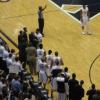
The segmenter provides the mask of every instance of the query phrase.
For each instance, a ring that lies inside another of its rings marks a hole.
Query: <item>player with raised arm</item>
[[[46,4],[44,8],[41,6],[38,7],[38,22],[40,33],[44,36],[43,32],[44,24],[44,19],[43,12],[46,8],[47,7]]]
[[[84,5],[83,6],[81,12],[81,17],[82,29],[82,34],[90,34],[89,29],[89,11],[88,6]]]

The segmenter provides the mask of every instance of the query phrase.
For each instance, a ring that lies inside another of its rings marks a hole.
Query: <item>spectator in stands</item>
[[[93,96],[96,92],[96,89],[95,84],[92,84],[91,89],[88,90],[86,94],[88,96],[88,100],[93,100]]]
[[[72,75],[72,80],[71,78],[68,82],[69,86],[69,100],[74,100],[75,95],[74,92],[75,87],[78,82],[78,80],[76,78],[76,74],[74,72]]]
[[[44,8],[41,6],[39,6],[38,9],[38,22],[40,33],[44,36],[43,32],[44,24],[44,19],[43,12],[46,8],[46,5]]]
[[[6,60],[2,60],[2,66],[1,66],[3,71],[4,71],[6,75],[9,74],[9,68],[8,70]]]
[[[15,60],[16,54],[15,53],[15,49],[11,49],[12,59],[14,62]]]
[[[0,98],[2,98],[3,92],[2,93],[3,87],[7,86],[2,82],[2,75],[0,75]]]
[[[17,75],[23,71],[22,64],[20,62],[18,57],[16,57],[14,62],[13,63],[12,68],[11,66],[12,73],[18,74]]]
[[[0,66],[1,64],[0,69],[2,69],[2,64],[3,52],[5,49],[3,45],[3,42],[1,40],[0,45]]]
[[[31,45],[29,45],[26,49],[26,53],[27,63],[29,66],[29,68],[32,75],[34,71],[34,74],[36,74],[36,48]]]
[[[6,60],[7,59],[9,55],[9,52],[6,48],[3,52],[3,60]]]
[[[11,52],[6,60],[7,67],[9,70],[10,73],[10,67],[11,67],[13,63],[12,59],[12,55]]]
[[[4,48],[2,41],[0,44],[0,59],[4,58],[3,57],[3,53],[5,49],[5,46]]]
[[[6,74],[8,74],[9,71],[8,71],[8,69],[6,64],[6,60],[4,59],[7,58],[8,55],[8,52],[6,50],[3,43],[0,43],[0,68],[1,70],[5,71]],[[6,57],[4,58],[4,57]]]
[[[29,92],[24,100],[32,100],[32,96]]]
[[[24,79],[23,82],[23,98],[22,96],[23,99],[21,100],[31,100],[32,96],[32,91],[31,93],[32,87],[31,89],[30,84],[28,80],[26,79]]]
[[[17,98],[20,93],[21,91],[22,93],[22,85],[20,81],[19,80],[19,76],[15,75],[15,78],[12,80],[11,85],[12,90],[15,97],[17,96]]]
[[[3,95],[1,96],[3,96],[2,100],[8,100],[8,96],[9,92],[8,91],[8,87],[6,86],[4,87],[3,87],[2,91]]]
[[[1,37],[0,38],[0,43],[3,43],[3,41]]]
[[[5,48],[9,53],[10,51],[10,49],[7,43],[5,43]]]

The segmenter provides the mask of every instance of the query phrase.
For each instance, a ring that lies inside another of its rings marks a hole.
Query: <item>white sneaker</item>
[[[83,32],[81,33],[84,35],[87,33]]]

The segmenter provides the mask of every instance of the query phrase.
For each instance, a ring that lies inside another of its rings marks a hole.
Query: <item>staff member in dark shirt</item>
[[[93,96],[96,92],[95,84],[92,84],[91,89],[88,90],[86,94],[88,96],[88,100],[94,100],[93,97]]]
[[[36,37],[34,32],[31,32],[29,35],[29,42],[33,47],[37,48],[39,42],[37,37]]]
[[[68,79],[62,72],[56,79],[57,83],[57,88],[58,96],[57,100],[68,100],[67,95],[68,97],[69,92]]]
[[[43,12],[46,8],[46,5],[43,9],[42,6],[39,6],[38,10],[39,8],[38,13],[38,21],[39,29],[42,35],[45,35],[43,33],[44,23],[44,19]]]
[[[93,96],[93,100],[100,100],[100,90],[96,90],[96,92]]]
[[[73,72],[72,77],[68,82],[69,86],[69,100],[75,100],[74,96],[75,98],[75,92],[74,92],[76,84],[78,83],[78,80],[76,78],[76,74],[74,73]]]

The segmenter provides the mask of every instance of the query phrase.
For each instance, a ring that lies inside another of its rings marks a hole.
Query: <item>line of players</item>
[[[58,52],[56,51],[53,56],[52,50],[48,50],[48,54],[47,55],[44,49],[43,50],[43,46],[44,45],[40,44],[38,49],[37,50],[37,63],[36,70],[38,74],[38,80],[41,85],[45,88],[46,88],[47,83],[51,82],[51,96],[53,99],[53,95],[55,91],[58,93],[57,100],[68,100],[69,97],[69,100],[81,100],[81,99],[84,95],[84,90],[82,86],[84,82],[85,81],[81,81],[79,85],[79,83],[76,79],[76,76],[74,72],[72,75],[72,79],[70,79],[71,74],[68,72],[68,68],[66,66],[65,68],[63,67],[64,65],[62,58],[60,57]],[[73,92],[73,88],[76,88],[75,92],[74,90]]]

